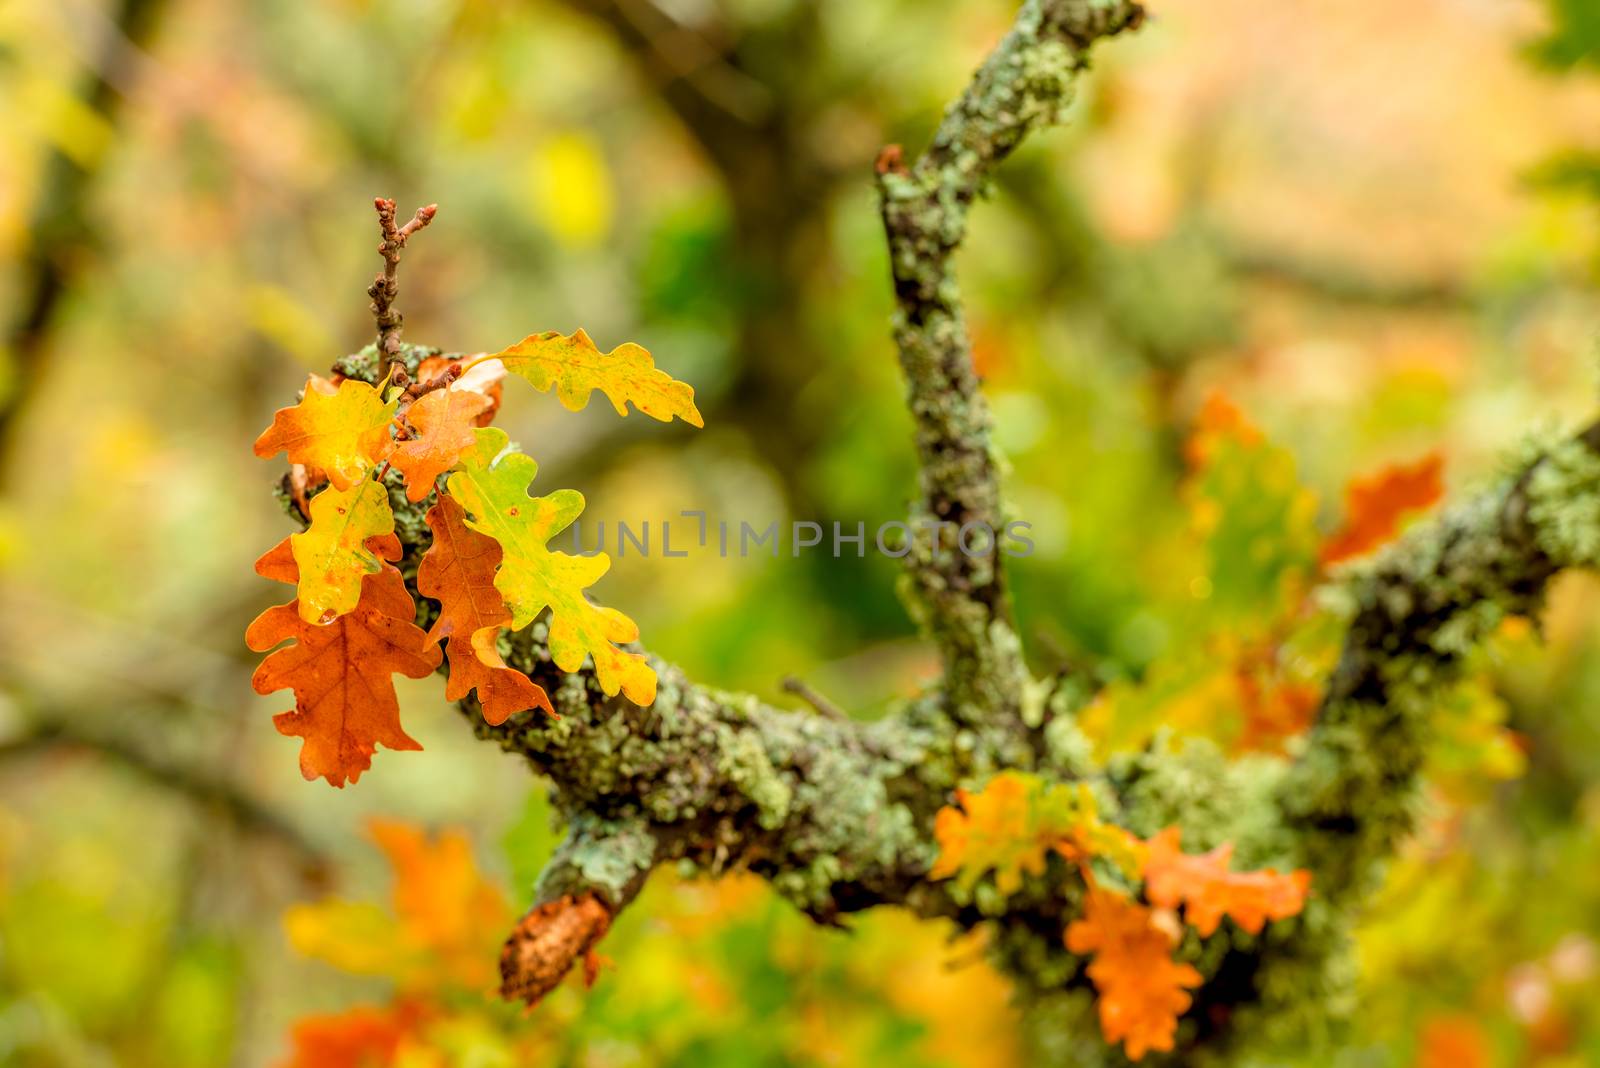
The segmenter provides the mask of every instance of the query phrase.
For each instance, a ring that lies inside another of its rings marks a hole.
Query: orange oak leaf
[[[398,402],[385,402],[376,386],[348,378],[335,385],[312,374],[299,404],[276,411],[272,424],[255,440],[254,453],[265,459],[285,450],[291,464],[302,464],[326,476],[339,490],[349,489],[386,458],[393,446],[389,425]]]
[[[357,1006],[340,1013],[306,1017],[295,1024],[292,1035],[293,1051],[289,1059],[280,1063],[280,1068],[384,1068],[395,1063],[406,1040],[417,1034],[423,1015],[420,1008],[405,1001],[388,1007]]]
[[[414,625],[415,605],[397,568],[380,561],[380,570],[362,577],[360,599],[353,610],[322,626],[302,620],[296,600],[267,609],[247,628],[246,643],[255,652],[266,652],[289,638],[296,643],[271,653],[256,670],[251,683],[261,695],[288,688],[295,692],[296,708],[273,718],[279,733],[303,738],[300,767],[308,781],[322,776],[335,787],[359,780],[378,744],[397,750],[417,750],[422,747],[402,730],[392,674],[422,679],[438,667],[442,654],[427,644],[427,634]],[[288,538],[260,558],[256,569],[265,577],[293,583],[299,577]],[[370,539],[368,545],[385,560],[398,560],[402,546],[392,534]]]
[[[455,499],[443,494],[425,516],[434,540],[422,559],[417,576],[419,592],[441,603],[441,613],[426,637],[431,645],[447,638],[450,669],[445,698],[458,701],[476,688],[486,723],[499,725],[512,715],[536,707],[555,715],[547,693],[524,673],[505,664],[494,644],[500,631],[511,623],[512,615],[493,580],[503,554],[497,541],[466,526],[466,512]]]
[[[1322,693],[1317,686],[1285,677],[1277,665],[1266,656],[1245,656],[1234,669],[1235,683],[1243,724],[1240,734],[1234,745],[1236,751],[1281,751],[1284,740],[1301,735],[1313,724]]]
[[[397,821],[373,819],[368,832],[384,852],[394,872],[394,910],[409,942],[425,950],[437,971],[464,988],[485,989],[492,983],[495,944],[510,918],[510,910],[499,888],[478,869],[468,837],[460,831],[442,831],[431,837],[416,826]]]
[[[1108,1042],[1121,1042],[1128,1057],[1137,1062],[1149,1051],[1172,1051],[1177,1021],[1193,1002],[1189,990],[1198,987],[1204,979],[1193,966],[1172,960],[1173,938],[1157,924],[1153,910],[1090,884],[1083,917],[1068,926],[1065,937],[1067,948],[1074,953],[1095,955],[1086,972],[1097,990],[1097,1010],[1103,1035]]]
[[[928,877],[939,880],[963,873],[968,884],[986,871],[994,870],[997,889],[1008,895],[1020,887],[1025,877],[1042,875],[1050,840],[1035,833],[1031,781],[1022,775],[1008,772],[996,776],[980,791],[957,790],[957,806],[945,806],[936,814],[934,834],[941,851]]]
[[[1210,463],[1219,441],[1231,438],[1246,446],[1263,442],[1262,433],[1230,398],[1219,390],[1213,390],[1207,394],[1197,415],[1192,431],[1184,446],[1185,459],[1191,469],[1202,469]]]
[[[1352,480],[1346,488],[1346,518],[1343,527],[1327,539],[1320,552],[1320,562],[1326,566],[1370,553],[1395,537],[1405,516],[1431,507],[1443,497],[1443,456],[1434,451],[1411,465],[1398,464],[1387,466],[1368,478]]]
[[[473,431],[479,416],[491,407],[490,397],[474,390],[449,387],[426,393],[411,404],[404,417],[416,435],[396,444],[390,458],[393,465],[406,476],[406,496],[413,502],[422,500],[433,490],[436,479],[454,466],[461,452],[474,444]]]
[[[993,871],[996,888],[1007,895],[1021,887],[1025,877],[1042,875],[1051,850],[1074,862],[1097,856],[1105,857],[1133,877],[1142,869],[1143,843],[1124,830],[1099,818],[1093,792],[1084,784],[1049,783],[1026,773],[1007,771],[992,777],[980,791],[957,790],[957,805],[941,808],[935,817],[934,836],[941,850],[928,875],[934,880],[958,876],[957,885],[969,888],[988,871]]]
[[[1493,1062],[1493,1045],[1482,1024],[1474,1017],[1462,1014],[1434,1014],[1427,1019],[1419,1037],[1416,1068],[1488,1068]]]
[[[1213,934],[1225,914],[1250,933],[1259,933],[1266,922],[1296,915],[1303,909],[1309,890],[1311,874],[1302,868],[1282,874],[1270,869],[1254,872],[1230,872],[1229,867],[1233,847],[1230,842],[1198,856],[1185,854],[1179,849],[1180,830],[1171,826],[1148,841],[1144,872],[1146,897],[1157,907],[1176,909],[1180,904],[1184,906],[1186,922],[1203,937]]]

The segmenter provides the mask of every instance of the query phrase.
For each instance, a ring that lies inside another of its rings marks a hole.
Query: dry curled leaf
[[[1144,872],[1146,898],[1159,907],[1174,909],[1182,905],[1186,922],[1204,937],[1213,933],[1225,915],[1247,931],[1258,934],[1266,922],[1296,915],[1303,909],[1310,888],[1310,872],[1300,869],[1281,874],[1270,869],[1256,872],[1230,872],[1232,844],[1225,844],[1204,854],[1191,855],[1180,852],[1180,829],[1171,826],[1148,841]]]
[[[289,462],[302,464],[325,475],[338,489],[350,489],[387,457],[393,445],[389,426],[398,402],[384,402],[377,388],[364,382],[346,378],[336,386],[312,374],[299,404],[276,411],[272,424],[255,440],[254,454],[264,459],[286,450]]]
[[[1203,977],[1193,966],[1172,960],[1173,938],[1157,922],[1153,910],[1091,884],[1083,916],[1068,926],[1065,941],[1070,952],[1094,955],[1087,972],[1097,991],[1097,1010],[1103,1035],[1108,1042],[1121,1042],[1128,1057],[1137,1062],[1149,1051],[1172,1051],[1177,1021],[1193,1001],[1188,991],[1201,985]]]
[[[606,395],[619,415],[626,415],[630,401],[640,412],[667,423],[675,416],[699,428],[704,422],[694,403],[693,388],[656,368],[649,351],[634,343],[624,343],[609,353],[602,353],[582,329],[567,337],[553,330],[529,336],[494,355],[507,369],[530,382],[540,392],[555,388],[561,404],[574,412],[586,407],[591,392],[597,389]]]
[[[454,365],[468,367],[452,385],[452,389],[473,391],[488,397],[489,406],[476,417],[476,426],[490,426],[502,400],[502,381],[507,373],[504,365],[498,359],[452,356],[435,356],[426,358],[419,364],[416,377],[419,382],[428,382]]]
[[[296,601],[270,608],[253,621],[245,634],[248,647],[262,653],[291,638],[295,643],[268,656],[257,669],[251,682],[259,694],[292,688],[296,698],[296,709],[277,715],[273,721],[281,734],[303,738],[300,767],[307,780],[323,777],[334,786],[356,781],[369,766],[378,743],[395,750],[416,750],[422,747],[402,730],[392,674],[422,679],[438,667],[441,657],[437,648],[428,647],[426,634],[414,625],[415,605],[397,568],[383,563],[377,572],[362,577],[359,601],[353,610],[322,626],[304,621]],[[257,571],[266,577],[293,583],[299,576],[287,538],[258,561]],[[369,541],[369,546],[387,560],[399,559],[401,545],[392,534]]]
[[[515,714],[536,707],[554,715],[547,693],[524,673],[506,665],[496,649],[496,638],[513,618],[494,582],[502,554],[497,541],[468,527],[463,507],[453,498],[443,494],[425,516],[434,538],[419,566],[417,578],[419,592],[440,602],[440,614],[427,636],[431,644],[448,638],[449,674],[445,698],[458,701],[476,688],[485,721],[495,726]]]
[[[533,1006],[556,987],[580,958],[584,959],[586,981],[592,984],[600,963],[594,948],[609,929],[612,913],[593,893],[575,897],[570,895],[537,906],[522,918],[505,943],[501,957],[501,996]]]

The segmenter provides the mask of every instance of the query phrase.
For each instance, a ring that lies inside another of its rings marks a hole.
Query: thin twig
[[[399,337],[404,317],[393,307],[397,291],[396,274],[402,251],[409,237],[431,223],[437,211],[437,204],[431,204],[418,209],[411,220],[397,228],[395,224],[396,210],[395,200],[380,197],[373,200],[383,238],[378,250],[385,260],[385,270],[376,277],[369,289],[378,335],[379,360],[378,377],[380,382],[388,376],[392,359],[400,350]]]
[[[784,691],[798,697],[820,714],[833,719],[847,721],[851,718],[835,704],[796,676],[784,677],[780,684]]]

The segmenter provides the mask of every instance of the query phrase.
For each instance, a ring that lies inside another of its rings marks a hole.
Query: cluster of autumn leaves
[[[388,1003],[356,1006],[341,1012],[304,1018],[293,1028],[293,1052],[283,1068],[321,1068],[395,1064],[404,1051],[426,1047],[425,1034],[432,1025],[448,1023],[457,1029],[492,1030],[479,1012],[446,1013],[445,1008],[459,991],[486,991],[493,986],[498,943],[512,913],[502,891],[476,867],[468,838],[456,830],[430,835],[412,825],[386,820],[373,820],[368,831],[395,873],[390,907],[333,898],[292,908],[284,918],[289,941],[301,954],[331,964],[345,973],[389,980],[395,991]],[[430,1057],[417,1063],[436,1064]]]
[[[1083,914],[1066,928],[1064,940],[1070,952],[1092,956],[1086,972],[1097,993],[1097,1009],[1103,1035],[1137,1061],[1149,1051],[1173,1050],[1178,1018],[1191,1006],[1191,991],[1204,981],[1197,968],[1173,958],[1185,923],[1203,938],[1214,934],[1225,917],[1250,933],[1259,933],[1267,922],[1299,914],[1310,890],[1309,872],[1231,872],[1232,847],[1227,843],[1199,856],[1182,853],[1176,826],[1145,841],[1100,818],[1093,793],[1087,784],[1051,784],[1029,774],[1008,771],[995,776],[978,792],[958,791],[958,804],[939,810],[934,831],[941,852],[929,876],[952,879],[970,892],[980,879],[991,878],[1000,894],[1015,893],[1027,877],[1043,876],[1050,854],[1077,866],[1086,887]],[[1144,900],[1095,877],[1090,861],[1104,858],[1130,886],[1142,879]]]
[[[1209,737],[1232,752],[1277,752],[1311,725],[1325,678],[1337,656],[1344,624],[1320,604],[1312,591],[1330,578],[1332,569],[1374,553],[1394,540],[1408,521],[1435,505],[1444,495],[1442,455],[1433,451],[1409,463],[1393,463],[1347,484],[1337,529],[1328,535],[1318,531],[1316,495],[1299,479],[1293,454],[1271,441],[1222,393],[1212,393],[1203,404],[1185,448],[1188,473],[1181,491],[1191,521],[1183,543],[1195,556],[1193,568],[1184,572],[1190,618],[1175,610],[1172,623],[1186,633],[1180,648],[1160,658],[1141,678],[1113,681],[1082,714],[1079,722],[1102,756],[1140,748],[1162,728]]]
[[[440,643],[447,641],[450,666],[447,697],[454,701],[476,689],[486,721],[494,725],[530,708],[554,712],[544,689],[503,660],[497,644],[503,631],[524,628],[547,611],[549,656],[562,671],[576,671],[590,658],[602,691],[646,706],[655,699],[656,676],[643,656],[617,647],[637,639],[639,629],[626,615],[591,603],[583,592],[610,568],[607,555],[572,556],[546,546],[582,513],[584,498],[572,489],[530,497],[537,464],[510,447],[506,432],[490,425],[508,371],[578,411],[598,389],[623,416],[631,405],[655,419],[703,425],[689,386],[656,369],[648,351],[629,342],[603,354],[581,329],[568,337],[552,332],[530,336],[500,352],[469,358],[434,357],[421,362],[415,382],[394,373],[380,384],[310,377],[299,404],[279,410],[254,447],[263,459],[285,451],[300,484],[317,491],[305,505],[309,526],[270,549],[255,565],[259,575],[295,586],[295,600],[266,610],[247,628],[246,644],[261,653],[293,640],[264,659],[252,681],[259,694],[292,689],[297,707],[274,718],[280,733],[303,738],[300,760],[303,775],[339,786],[365,772],[378,745],[400,750],[421,748],[401,727],[393,675],[424,678],[441,664]],[[401,552],[390,494],[391,468],[411,503],[437,498],[425,517],[434,538],[417,571],[418,590],[439,603],[439,617],[427,633],[416,625],[416,606],[397,567]]]

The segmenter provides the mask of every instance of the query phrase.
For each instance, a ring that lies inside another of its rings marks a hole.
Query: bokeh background
[[[429,999],[440,1024],[401,1051],[411,1065],[1006,1065],[1027,1063],[1027,1034],[978,947],[893,914],[862,916],[853,933],[814,930],[754,882],[689,883],[662,872],[605,945],[613,963],[591,995],[567,988],[529,1018],[486,999],[495,945],[555,839],[539,782],[469,730],[432,683],[401,682],[406,723],[425,753],[382,753],[354,789],[305,782],[269,718],[284,702],[251,693],[244,624],[279,595],[249,564],[291,528],[249,443],[312,372],[369,340],[375,194],[442,206],[401,267],[407,340],[489,351],[536,330],[585,328],[605,347],[631,338],[698,389],[704,432],[513,393],[499,419],[541,462],[540,486],[582,489],[596,518],[639,521],[700,507],[717,519],[877,522],[903,517],[913,474],[869,167],[886,141],[917,147],[1014,13],[1007,0],[12,0],[0,3],[0,1063],[33,1066],[286,1064],[319,1014],[380,1044],[408,1002]],[[1451,493],[1470,492],[1528,435],[1591,417],[1599,394],[1600,26],[1589,0],[1161,0],[1145,30],[1100,48],[1069,128],[1033,139],[1004,169],[959,258],[978,355],[1011,473],[1008,493],[1038,544],[1014,583],[1033,663],[1132,680],[1197,637],[1184,443],[1207,396],[1220,391],[1286,451],[1331,529],[1350,478],[1439,452]],[[1429,793],[1423,829],[1392,870],[1362,929],[1357,1003],[1339,1063],[1374,1065],[1600,1064],[1600,830],[1600,584],[1579,575],[1560,582],[1543,633],[1507,634],[1488,654],[1480,746]],[[706,681],[790,703],[778,680],[796,674],[853,713],[872,717],[932,679],[936,664],[897,604],[893,560],[649,558],[627,555],[599,591],[641,623],[648,645]],[[362,946],[476,948],[450,976]],[[475,926],[434,930],[473,901]],[[390,898],[397,877],[438,900]],[[460,828],[427,845],[416,828]]]

